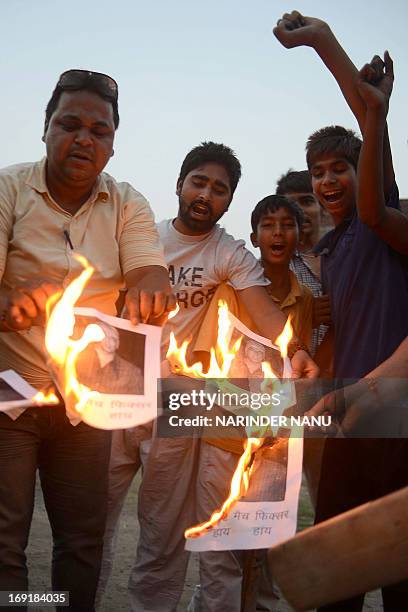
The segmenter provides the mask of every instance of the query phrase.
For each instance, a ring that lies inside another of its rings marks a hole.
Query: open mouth
[[[285,246],[286,245],[277,243],[278,244],[275,244],[271,245],[271,252],[275,255],[280,255],[284,253],[285,249]]]
[[[204,219],[202,220],[210,218],[211,212],[211,211],[210,207],[206,205],[201,203],[197,203],[192,206],[190,210],[194,217]]]
[[[341,199],[342,195],[342,191],[340,190],[332,190],[334,191],[327,192],[322,195],[324,199],[328,204],[332,204],[337,202]]]

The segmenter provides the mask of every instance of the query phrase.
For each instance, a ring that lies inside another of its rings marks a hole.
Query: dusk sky
[[[115,155],[106,170],[117,179],[129,181],[149,199],[158,220],[175,215],[177,208],[175,185],[180,165],[186,153],[203,139],[224,142],[234,149],[243,166],[243,177],[229,212],[223,220],[225,227],[237,237],[248,238],[250,212],[258,200],[274,191],[277,178],[289,168],[305,168],[304,147],[307,137],[317,128],[336,123],[353,128],[357,126],[333,79],[312,49],[285,50],[272,35],[272,28],[282,13],[296,8],[305,14],[323,18],[329,23],[358,67],[388,48],[394,60],[396,77],[389,118],[391,141],[401,196],[408,197],[407,144],[408,63],[407,10],[405,1],[345,0],[341,3],[314,1],[292,3],[280,1],[208,0],[204,3],[184,0],[143,2],[136,0],[95,1],[13,0],[2,4],[1,70],[3,87],[0,105],[3,142],[0,158],[0,166],[39,159],[45,152],[41,139],[45,106],[60,73],[72,67],[92,69],[111,74],[118,81],[121,124],[115,141]]]

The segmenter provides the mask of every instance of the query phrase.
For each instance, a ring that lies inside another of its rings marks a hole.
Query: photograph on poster
[[[143,424],[153,420],[157,415],[157,380],[160,376],[160,348],[161,328],[149,325],[141,324],[134,326],[126,319],[109,316],[89,308],[79,307],[75,309],[76,320],[73,339],[81,338],[87,325],[98,325],[104,334],[101,342],[92,342],[78,356],[76,367],[78,382],[95,392],[81,409],[81,413],[86,423],[105,429],[119,429]]]

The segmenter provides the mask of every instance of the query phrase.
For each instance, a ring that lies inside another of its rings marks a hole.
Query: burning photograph
[[[240,347],[232,363],[228,373],[228,379],[233,379],[264,379],[264,371],[262,365],[263,362],[268,362],[272,370],[277,377],[281,377],[283,372],[283,362],[281,357],[279,351],[267,346],[263,343],[249,336],[247,336],[240,330],[235,327],[231,335],[230,343],[233,344],[240,338],[242,338]],[[241,380],[238,386],[242,386],[245,380]]]
[[[121,329],[105,322],[97,320],[77,318],[76,322],[75,335],[82,336],[87,325],[93,323],[99,325],[104,335],[103,339],[99,342],[93,342],[80,354],[77,363],[77,372],[79,382],[100,393],[132,395],[144,395],[144,368],[146,335]]]
[[[63,393],[67,409],[73,413],[80,414],[82,419],[90,425],[103,429],[118,429],[139,425],[153,420],[157,415],[157,382],[160,372],[160,346],[161,328],[154,326],[141,324],[134,326],[127,320],[103,314],[92,308],[76,308],[74,332],[70,343],[74,357],[71,361],[72,370],[64,369],[65,379],[58,375],[58,384]]]

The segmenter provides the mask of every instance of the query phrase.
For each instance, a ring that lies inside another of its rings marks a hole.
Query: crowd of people
[[[126,287],[124,315],[132,321],[163,325],[163,355],[173,330],[179,343],[190,337],[188,360],[208,364],[220,296],[247,327],[274,342],[290,313],[295,332],[288,348],[294,378],[315,378],[320,375],[360,381],[352,397],[351,411],[326,397],[310,412],[330,411],[349,421],[382,395],[377,377],[407,377],[408,295],[408,219],[400,210],[387,127],[387,114],[393,83],[391,55],[376,56],[358,72],[326,23],[294,11],[279,20],[273,33],[284,47],[310,46],[315,50],[337,82],[360,127],[363,139],[342,126],[326,126],[312,133],[306,144],[306,169],[290,170],[278,179],[275,191],[248,209],[247,231],[260,259],[246,249],[244,241],[228,234],[218,223],[230,207],[241,176],[241,163],[228,145],[206,141],[188,152],[177,175],[177,213],[156,225],[148,201],[128,183],[119,183],[103,171],[113,152],[114,135],[119,123],[117,83],[108,74],[73,69],[61,74],[46,109],[43,139],[47,156],[39,162],[20,164],[0,170],[0,370],[13,369],[38,390],[52,386],[44,345],[44,314],[47,298],[67,285],[82,269],[73,252],[85,255],[96,270],[78,303],[115,316],[120,288]],[[140,535],[129,581],[130,609],[135,612],[175,612],[183,590],[189,555],[184,549],[184,529],[207,518],[227,495],[229,480],[244,446],[242,439],[161,437],[149,426],[111,432],[91,428],[78,416],[66,415],[63,403],[58,406],[27,408],[17,419],[0,412],[0,591],[27,591],[28,575],[25,554],[33,509],[35,480],[38,470],[53,536],[52,589],[70,592],[70,610],[89,612],[100,606],[113,561],[115,534],[124,498],[137,471],[143,469],[138,506]],[[317,446],[322,459],[319,479],[313,469],[309,480],[317,523],[408,484],[408,445],[404,439],[333,438]],[[243,564],[241,551],[200,552],[200,586],[190,604],[190,612],[240,611]],[[384,611],[393,612],[407,608],[408,582],[383,587]],[[276,594],[272,578],[264,568],[256,610],[275,610]],[[323,608],[332,611],[362,610],[363,595]],[[113,359],[107,349],[97,357],[113,370]],[[333,228],[322,236],[321,220],[330,217]],[[167,321],[177,302],[181,310]],[[117,345],[117,336],[111,334],[111,344]]]

